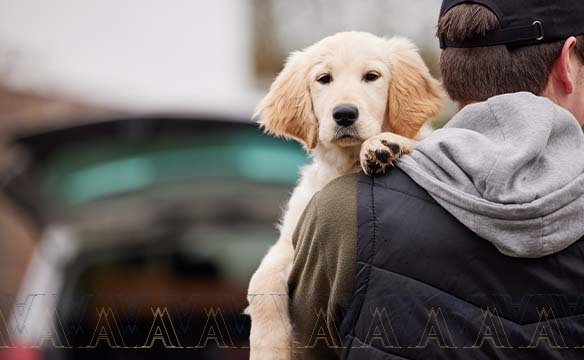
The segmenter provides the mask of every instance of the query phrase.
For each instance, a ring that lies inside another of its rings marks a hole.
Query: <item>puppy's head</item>
[[[259,103],[256,113],[261,125],[268,133],[298,140],[309,149],[315,148],[319,142],[344,147],[359,145],[366,139],[383,131],[390,131],[408,137],[414,137],[425,123],[439,112],[443,103],[443,94],[437,81],[433,79],[414,45],[407,40],[401,38],[383,39],[370,34],[357,32],[346,32],[331,36],[300,52],[293,53],[272,85],[269,94]]]

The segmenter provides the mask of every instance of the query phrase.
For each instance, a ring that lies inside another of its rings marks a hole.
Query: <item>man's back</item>
[[[297,256],[289,283],[292,300],[292,317],[295,321],[297,356],[302,359],[334,357],[341,353],[350,358],[460,358],[580,358],[584,351],[581,336],[584,332],[584,308],[581,301],[584,288],[584,242],[580,241],[559,253],[539,259],[518,259],[503,255],[489,242],[480,238],[441,207],[421,188],[398,168],[381,177],[349,176],[332,183],[317,195],[307,210],[305,217],[319,220],[302,222],[297,232]],[[311,273],[305,269],[317,263],[324,268]]]

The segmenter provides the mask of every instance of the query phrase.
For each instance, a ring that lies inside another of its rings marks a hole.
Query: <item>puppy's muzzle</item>
[[[338,126],[344,127],[348,127],[353,126],[358,118],[359,114],[358,108],[351,104],[342,104],[336,106],[333,110],[333,118]]]

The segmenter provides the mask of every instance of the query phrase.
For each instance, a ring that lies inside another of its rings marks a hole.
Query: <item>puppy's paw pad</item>
[[[385,140],[381,140],[381,143],[388,148],[393,155],[396,160],[400,158],[402,154],[402,149],[400,145],[396,143],[390,142]]]
[[[365,153],[364,158],[361,159],[361,164],[364,172],[370,175],[374,175],[384,173],[387,171],[387,167],[391,162],[392,155],[389,151],[383,150],[370,150]]]
[[[379,161],[383,163],[387,163],[389,160],[391,153],[385,150],[379,149],[375,151],[375,156]]]
[[[380,139],[372,138],[364,143],[362,147],[360,159],[363,171],[367,174],[374,175],[385,173],[388,169],[390,167],[394,166],[396,161],[402,156],[403,152],[402,148],[399,144]]]
[[[368,152],[365,161],[362,160],[362,167],[364,171],[368,174],[373,175],[383,172],[382,168],[383,164],[376,160],[376,156],[375,152]]]

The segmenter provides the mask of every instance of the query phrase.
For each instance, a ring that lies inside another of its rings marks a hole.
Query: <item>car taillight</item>
[[[40,349],[36,348],[15,347],[11,348],[0,350],[0,360],[42,360],[42,353]]]

